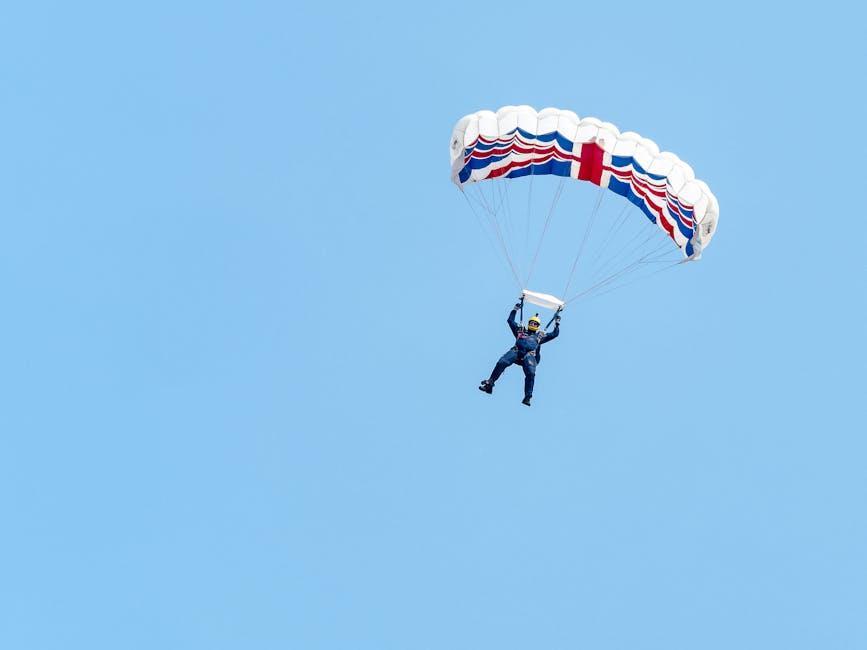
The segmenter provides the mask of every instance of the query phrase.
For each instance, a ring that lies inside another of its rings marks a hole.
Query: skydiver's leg
[[[498,361],[493,370],[488,381],[493,384],[497,381],[507,367],[516,362],[517,358],[517,351],[513,350],[510,350],[502,356]]]
[[[524,387],[525,399],[528,399],[532,397],[536,371],[536,361],[535,357],[528,354],[524,358],[522,365],[524,371],[525,377]]]

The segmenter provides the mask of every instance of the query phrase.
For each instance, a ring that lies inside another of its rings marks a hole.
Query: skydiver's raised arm
[[[520,303],[517,303],[511,311],[507,320],[507,324],[508,324],[513,335],[517,337],[519,329],[515,319],[518,310],[520,309],[521,305]]]
[[[553,331],[549,333],[540,341],[540,345],[550,341],[558,337],[560,333],[560,319],[559,314],[555,317],[555,327]]]

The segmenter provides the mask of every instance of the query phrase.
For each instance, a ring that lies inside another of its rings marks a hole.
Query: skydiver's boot
[[[478,388],[482,391],[488,394],[492,394],[494,386],[494,383],[489,380],[483,380]]]
[[[531,406],[531,400],[532,396],[525,396],[523,400],[522,399],[522,404],[526,405],[527,407]]]

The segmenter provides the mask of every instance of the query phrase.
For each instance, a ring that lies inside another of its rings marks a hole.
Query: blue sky
[[[865,280],[853,190],[832,171],[842,160],[857,169],[863,113],[861,15],[840,5],[780,11],[751,4],[617,6],[432,3],[428,5],[240,3],[63,4],[34,2],[2,10],[0,112],[5,126],[0,164],[0,287],[3,292],[0,467],[1,556],[0,641],[9,648],[665,648],[867,648],[867,486],[863,424]],[[516,289],[449,179],[447,143],[454,122],[467,112],[517,103],[568,108],[644,134],[687,160],[716,193],[722,208],[718,233],[704,259],[565,311],[561,338],[547,349],[531,410],[520,405],[520,370],[509,371],[489,398],[474,388],[510,342],[504,320]]]

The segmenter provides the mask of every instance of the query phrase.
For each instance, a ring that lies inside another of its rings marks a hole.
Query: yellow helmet
[[[528,331],[534,332],[538,330],[541,325],[541,321],[538,314],[534,314],[528,321]]]

